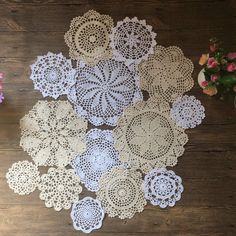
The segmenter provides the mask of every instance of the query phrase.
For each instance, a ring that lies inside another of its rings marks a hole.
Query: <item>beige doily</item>
[[[22,136],[21,137],[20,144],[24,150],[28,152],[32,157],[36,165],[43,166],[65,166],[71,162],[71,160],[75,158],[77,154],[81,154],[86,149],[85,134],[87,127],[87,121],[78,117],[69,102],[65,101],[53,101],[49,102],[45,101],[39,101],[28,114],[23,117],[20,122],[21,132]]]
[[[151,96],[155,95],[159,97],[168,102],[173,102],[175,99],[191,89],[193,86],[194,82],[191,75],[193,71],[193,64],[190,59],[186,58],[183,53],[181,49],[175,46],[171,46],[166,48],[161,46],[156,46],[154,50],[154,54],[149,56],[148,60],[141,63],[138,68],[140,76],[140,83],[141,89],[148,91]]]
[[[81,16],[79,16],[73,19],[71,22],[70,28],[65,35],[65,41],[69,48],[69,54],[72,59],[85,61],[88,64],[92,66],[96,65],[100,60],[109,59],[112,57],[112,51],[110,47],[110,42],[109,35],[112,31],[113,25],[113,21],[111,17],[107,15],[102,15],[95,11],[91,10]]]
[[[131,106],[124,111],[124,115],[119,119],[117,127],[113,131],[116,149],[120,152],[120,156],[121,160],[128,163],[132,169],[141,169],[145,174],[153,168],[157,168],[169,166],[173,166],[177,164],[177,158],[184,153],[184,145],[188,140],[188,136],[184,133],[184,129],[177,127],[170,117],[170,110],[168,102],[160,102],[154,97],[145,102],[141,102],[137,103],[133,106]]]
[[[109,172],[102,176],[99,182],[100,188],[96,193],[98,198],[101,202],[103,207],[104,207],[107,214],[111,217],[118,216],[120,219],[131,218],[138,212],[142,212],[146,203],[142,189],[143,182],[141,173],[134,170],[129,170],[114,168]]]

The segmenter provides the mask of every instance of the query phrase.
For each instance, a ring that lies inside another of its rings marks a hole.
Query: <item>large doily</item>
[[[112,132],[108,130],[91,129],[87,134],[87,148],[86,152],[79,156],[73,161],[72,165],[75,170],[77,175],[79,175],[82,183],[84,183],[88,190],[93,191],[97,191],[99,188],[99,184],[98,182],[103,173],[110,171],[112,167],[120,165],[119,156],[113,145],[113,141]]]
[[[160,168],[162,169],[155,169],[153,170],[145,176],[144,185],[145,198],[149,200],[153,205],[157,205],[161,207],[161,208],[165,208],[168,206],[173,207],[177,200],[178,202],[181,198],[181,193],[182,193],[184,189],[182,183],[182,179],[178,176],[172,171],[168,171],[164,168]]]
[[[45,200],[45,206],[49,208],[53,206],[56,211],[60,211],[62,209],[69,209],[73,203],[79,201],[79,195],[83,189],[80,185],[80,180],[78,176],[74,174],[73,169],[57,168],[49,168],[48,173],[41,176],[41,181],[38,187],[39,190],[41,191],[39,196],[41,200]]]
[[[96,192],[98,199],[102,202],[102,206],[104,207],[107,214],[111,217],[118,216],[120,219],[131,218],[138,212],[142,212],[146,203],[142,189],[143,182],[141,173],[134,170],[123,169],[117,168],[113,168],[110,172],[103,174],[100,180],[100,189]]]
[[[193,96],[189,96],[185,95],[182,97],[180,97],[173,103],[171,111],[171,116],[178,126],[179,126],[186,129],[189,128],[193,128],[200,124],[205,117],[205,108],[202,106],[200,101]]]
[[[98,61],[111,58],[112,56],[112,51],[110,47],[110,42],[109,35],[113,26],[113,21],[111,17],[107,15],[101,15],[95,11],[91,10],[81,16],[74,18],[71,22],[70,29],[65,35],[65,41],[69,48],[69,54],[72,59],[85,61],[88,65],[95,65]]]
[[[182,128],[176,126],[174,122],[170,117],[170,109],[167,102],[159,102],[155,97],[145,102],[141,102],[137,103],[133,106],[128,107],[124,112],[124,115],[119,119],[117,127],[113,131],[115,142],[115,148],[119,151],[121,160],[129,163],[131,168],[139,168],[146,173],[154,168],[169,166],[173,166],[177,164],[177,158],[184,153],[184,145],[189,139]]]
[[[78,77],[75,85],[71,89],[68,95],[68,99],[75,105],[77,113],[86,118],[96,126],[104,124],[114,126],[122,113],[124,108],[130,104],[142,99],[142,93],[138,86],[138,80],[134,73],[130,71],[128,67],[123,62],[119,62],[112,59],[99,62],[94,68],[85,65],[78,69]]]
[[[39,90],[43,96],[50,96],[56,99],[59,96],[63,94],[67,94],[69,89],[75,82],[75,76],[76,70],[72,68],[71,60],[66,59],[62,54],[54,54],[48,51],[48,54],[44,56],[38,56],[36,62],[30,66],[32,71],[30,78],[34,84],[34,88]]]
[[[40,179],[40,174],[37,168],[37,166],[30,162],[25,160],[26,161],[21,161],[14,163],[8,171],[6,175],[7,182],[12,190],[20,195],[24,195],[29,194],[35,190],[39,183]]]
[[[148,91],[151,96],[158,96],[164,100],[169,102],[173,102],[177,97],[182,96],[183,93],[190,90],[193,86],[194,82],[191,76],[193,69],[193,64],[190,59],[186,58],[180,48],[172,46],[166,48],[161,46],[156,46],[154,54],[149,57],[147,61],[143,61],[139,66],[140,82],[142,89]]]
[[[153,54],[153,48],[156,44],[155,38],[157,34],[152,31],[152,27],[150,25],[146,25],[146,20],[139,20],[135,17],[131,19],[127,17],[122,21],[117,22],[117,26],[113,28],[111,36],[110,35],[111,41],[111,46],[113,50],[114,55],[118,60],[125,61],[128,65],[132,63],[136,63],[137,64],[141,62],[142,59],[147,60],[149,54]]]
[[[95,229],[97,229],[101,228],[103,219],[105,214],[100,202],[96,199],[94,199],[90,197],[86,197],[81,200],[73,204],[72,210],[71,213],[71,217],[73,221],[73,225],[76,230],[80,230],[84,232],[85,233],[89,233]]]
[[[21,119],[20,124],[22,134],[20,144],[24,150],[28,152],[32,157],[35,163],[40,166],[51,166],[55,165],[60,166],[65,166],[71,162],[77,155],[85,151],[86,145],[85,134],[88,122],[78,117],[69,102],[65,101],[54,101],[50,102],[44,101],[38,101],[30,112]]]

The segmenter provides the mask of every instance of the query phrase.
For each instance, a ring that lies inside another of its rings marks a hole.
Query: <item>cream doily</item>
[[[130,104],[142,99],[142,93],[138,86],[138,77],[132,72],[129,69],[123,62],[119,62],[112,59],[99,62],[95,67],[90,67],[86,65],[82,67],[78,68],[78,77],[75,85],[71,89],[68,95],[68,98],[75,106],[77,113],[81,116],[88,119],[91,123],[97,126],[104,124],[114,126],[122,113],[124,108]]]
[[[103,207],[104,207],[107,214],[111,217],[118,216],[120,219],[131,218],[138,212],[142,212],[146,203],[142,189],[143,182],[141,173],[134,170],[122,169],[117,168],[113,168],[110,172],[103,174],[99,182],[100,188],[96,193],[98,198],[101,202]]]
[[[83,189],[80,185],[80,180],[78,176],[74,174],[73,169],[57,168],[49,168],[48,173],[41,176],[41,181],[38,187],[39,190],[41,191],[39,196],[41,200],[45,200],[45,206],[49,208],[53,206],[56,211],[60,211],[62,209],[69,209],[73,203],[79,201],[79,195]]]
[[[112,34],[110,35],[111,41],[111,46],[113,50],[113,53],[117,60],[125,61],[126,64],[136,63],[137,64],[141,62],[142,59],[147,60],[149,54],[153,54],[153,49],[156,44],[155,38],[157,34],[152,31],[152,27],[150,25],[146,25],[146,20],[139,20],[135,17],[131,19],[127,17],[123,21],[119,21],[116,26],[112,30]]]
[[[169,166],[173,166],[177,164],[177,158],[184,153],[184,145],[188,141],[188,137],[182,128],[176,126],[174,122],[170,117],[170,110],[168,102],[160,102],[154,97],[145,102],[141,102],[137,103],[133,106],[128,107],[124,112],[123,116],[119,119],[117,127],[113,131],[115,142],[115,148],[119,151],[121,160],[127,162],[131,168],[139,168],[145,173],[154,168]]]
[[[169,102],[173,102],[177,97],[182,96],[183,93],[190,90],[193,86],[194,82],[191,75],[193,71],[193,64],[190,59],[186,58],[180,48],[172,46],[166,48],[161,46],[156,46],[154,50],[154,54],[149,56],[148,60],[141,63],[138,68],[139,69],[140,81],[141,89],[148,91],[151,96],[158,96],[164,100]]]
[[[29,194],[35,190],[39,183],[40,179],[40,174],[36,165],[26,160],[25,161],[21,161],[14,163],[8,171],[6,175],[7,182],[10,188],[16,193],[20,195],[24,195]]]
[[[65,35],[65,41],[69,48],[69,54],[72,59],[85,61],[89,65],[93,66],[101,60],[108,59],[112,57],[112,50],[110,47],[110,42],[109,35],[111,32],[113,25],[113,21],[111,17],[107,15],[102,15],[97,12],[93,10],[90,10],[82,16],[78,16],[71,21],[70,29]]]
[[[82,183],[84,183],[87,189],[91,191],[97,191],[99,188],[99,180],[103,173],[110,171],[113,167],[121,164],[119,160],[119,156],[113,145],[114,144],[112,135],[112,131],[107,130],[91,129],[87,134],[87,150],[81,155],[76,158],[72,163],[73,168],[75,169],[76,173],[80,178]]]
[[[32,72],[30,78],[34,84],[34,88],[39,90],[43,96],[50,96],[56,99],[63,94],[67,94],[69,89],[75,82],[75,76],[76,70],[72,68],[71,60],[66,59],[62,54],[56,54],[49,52],[44,56],[38,56],[36,62],[30,66]]]
[[[200,124],[205,117],[205,108],[202,106],[200,101],[193,96],[189,96],[185,95],[183,97],[179,97],[173,104],[171,110],[171,116],[178,126],[179,126],[186,129],[189,128],[193,128]]]
[[[25,151],[27,151],[37,165],[42,166],[51,166],[55,165],[60,166],[65,166],[71,162],[77,155],[85,151],[86,145],[85,134],[88,122],[78,117],[69,102],[65,101],[54,101],[50,102],[44,101],[39,101],[28,114],[23,117],[20,122],[21,132],[22,136],[21,137],[20,144]]]
[[[161,207],[161,208],[165,208],[168,206],[173,207],[177,200],[178,202],[181,198],[181,193],[182,193],[184,189],[182,183],[182,179],[178,176],[172,171],[168,171],[164,168],[160,168],[162,169],[155,169],[153,170],[145,176],[144,185],[145,198],[150,201],[153,205],[157,205]]]
[[[73,225],[76,230],[80,230],[84,232],[85,233],[89,233],[95,229],[97,229],[101,228],[103,219],[105,214],[100,202],[96,199],[94,199],[90,197],[86,197],[81,200],[73,204],[72,210],[71,213],[71,217],[73,221]]]

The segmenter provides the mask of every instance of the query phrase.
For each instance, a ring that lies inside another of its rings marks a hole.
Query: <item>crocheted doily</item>
[[[200,124],[205,117],[205,108],[202,106],[200,101],[193,96],[189,96],[185,95],[186,96],[180,97],[173,103],[171,110],[171,116],[178,126],[179,126],[186,129],[189,128],[193,128]]]
[[[49,102],[45,101],[38,101],[30,112],[21,119],[20,124],[22,134],[20,144],[24,150],[28,152],[32,157],[35,163],[40,166],[51,166],[55,165],[60,166],[65,166],[71,162],[77,155],[85,151],[86,145],[85,134],[87,126],[87,121],[78,117],[69,102],[65,101],[53,101]]]
[[[122,113],[124,108],[130,104],[142,99],[142,93],[138,86],[138,81],[136,75],[132,72],[129,69],[123,62],[119,62],[112,59],[99,62],[94,68],[85,65],[78,69],[78,77],[75,85],[71,89],[68,95],[68,99],[75,105],[77,113],[81,116],[86,118],[93,124],[97,126],[104,124],[114,126]]]
[[[73,168],[75,169],[76,173],[80,178],[82,183],[84,183],[87,189],[91,191],[97,191],[99,188],[99,184],[98,182],[103,173],[107,172],[112,169],[112,167],[120,165],[119,156],[113,145],[113,141],[112,132],[108,130],[91,129],[87,134],[87,150],[81,155],[76,158],[72,163]]]
[[[65,35],[65,41],[69,48],[69,54],[72,59],[85,61],[88,65],[95,65],[98,61],[111,58],[112,56],[112,51],[110,47],[110,42],[109,35],[113,26],[113,21],[111,17],[107,15],[101,15],[97,12],[93,10],[90,10],[82,16],[77,17],[72,20],[69,31]]]
[[[101,228],[103,219],[104,219],[104,211],[99,200],[91,198],[92,197],[86,197],[81,200],[73,204],[72,210],[71,213],[71,217],[73,221],[73,225],[76,230],[80,230],[84,232],[85,233],[89,233],[95,229],[97,229]]]
[[[127,64],[136,63],[136,64],[140,63],[142,59],[147,60],[149,54],[153,54],[153,48],[156,44],[155,38],[157,34],[152,31],[152,27],[150,25],[146,25],[146,20],[139,20],[135,17],[131,19],[127,17],[122,21],[118,21],[116,27],[114,27],[110,36],[111,40],[111,46],[113,50],[114,55],[117,60],[125,61]]]
[[[172,171],[168,171],[164,168],[160,168],[162,169],[155,169],[153,170],[145,176],[144,185],[145,198],[149,200],[153,205],[157,205],[161,207],[161,208],[165,208],[168,206],[173,207],[175,204],[175,202],[180,200],[181,198],[181,193],[182,193],[184,189],[182,183],[182,179],[178,176]]]
[[[40,179],[40,174],[38,170],[37,166],[30,162],[25,160],[26,161],[21,161],[14,163],[8,171],[6,175],[7,182],[9,186],[14,192],[19,194],[20,195],[24,195],[29,194],[35,190],[39,183]]]
[[[38,56],[35,63],[31,65],[32,72],[30,78],[34,84],[34,88],[39,90],[43,96],[50,96],[56,99],[59,96],[63,94],[67,94],[69,89],[75,82],[75,76],[76,70],[72,68],[71,60],[66,59],[62,54],[56,54],[49,52],[44,56]]]
[[[80,185],[80,180],[78,176],[74,174],[74,173],[73,169],[58,168],[54,168],[50,167],[47,174],[43,174],[41,177],[41,181],[38,187],[38,188],[41,192],[40,193],[40,199],[45,201],[45,206],[49,208],[53,206],[56,211],[60,211],[62,209],[69,209],[73,203],[79,200],[79,194],[81,193],[82,189]]]
[[[145,102],[141,102],[137,103],[133,106],[128,107],[124,112],[123,116],[119,119],[117,127],[113,131],[115,142],[115,148],[119,151],[121,160],[127,162],[131,168],[139,168],[146,173],[154,168],[169,166],[173,166],[177,164],[177,158],[184,153],[184,144],[188,141],[188,137],[182,128],[176,126],[174,122],[170,117],[170,110],[168,102],[160,102],[155,97]]]
[[[107,214],[111,217],[118,216],[120,219],[131,218],[138,212],[142,212],[146,203],[142,189],[143,182],[141,173],[134,170],[122,169],[117,168],[113,168],[110,172],[106,173],[101,177],[100,182],[100,189],[96,192],[98,199],[102,202],[102,206],[104,207]]]
[[[166,48],[161,46],[156,46],[154,50],[154,54],[149,57],[147,61],[142,62],[139,66],[140,82],[142,89],[148,91],[151,96],[158,96],[164,100],[169,102],[173,102],[176,98],[180,96],[187,91],[189,91],[193,86],[194,82],[191,76],[193,69],[193,64],[190,59],[186,58],[180,48],[172,46]]]

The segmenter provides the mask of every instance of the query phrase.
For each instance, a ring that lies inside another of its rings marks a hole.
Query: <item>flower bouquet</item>
[[[3,92],[3,82],[2,84],[3,78],[3,74],[4,73],[0,72],[0,105],[2,103],[4,99]]]

